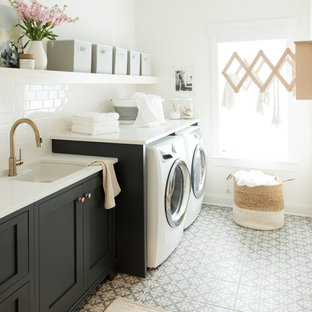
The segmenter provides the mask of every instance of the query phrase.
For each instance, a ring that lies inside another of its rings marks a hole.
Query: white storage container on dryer
[[[128,75],[134,75],[139,76],[140,74],[140,52],[130,50],[129,52],[128,50]]]
[[[77,72],[91,72],[91,43],[89,42],[77,40],[58,40],[54,41],[49,41],[47,48],[48,62],[47,69],[50,70],[64,71]]]
[[[113,48],[114,47],[101,44],[93,44],[92,47],[92,73],[112,74],[113,66]]]
[[[141,53],[141,75],[144,76],[151,76],[152,74],[152,55],[144,53]]]
[[[127,59],[128,61],[127,49],[120,48],[114,47],[113,52],[113,73],[115,74],[122,75],[126,75],[127,73]]]

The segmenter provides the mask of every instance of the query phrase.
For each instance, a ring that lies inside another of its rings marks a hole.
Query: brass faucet
[[[9,176],[15,176],[17,175],[16,170],[16,166],[22,165],[23,164],[23,160],[21,158],[21,150],[20,148],[19,154],[19,158],[20,159],[16,160],[14,148],[14,134],[16,129],[18,125],[22,123],[26,123],[31,126],[34,131],[35,135],[36,144],[37,148],[42,146],[42,140],[40,136],[38,128],[35,123],[31,120],[27,118],[21,118],[16,121],[12,126],[10,132],[10,147],[9,168]]]

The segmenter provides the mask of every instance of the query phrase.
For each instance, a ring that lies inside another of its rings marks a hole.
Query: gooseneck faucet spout
[[[16,166],[22,165],[23,163],[22,159],[21,158],[21,152],[20,150],[20,155],[18,160],[17,161],[15,155],[14,142],[14,134],[16,129],[19,124],[25,123],[29,125],[33,130],[35,134],[36,146],[41,148],[42,144],[42,140],[40,136],[38,128],[35,123],[31,120],[27,118],[21,118],[16,121],[12,126],[10,132],[10,147],[9,168],[9,176],[15,176],[17,175],[16,170]]]

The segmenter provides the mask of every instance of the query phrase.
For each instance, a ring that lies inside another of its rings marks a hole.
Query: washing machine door
[[[204,188],[206,175],[207,161],[207,156],[206,151],[203,145],[202,144],[198,144],[195,149],[193,154],[192,165],[191,173],[192,183],[192,187],[194,195],[197,198],[201,198],[204,192]]]
[[[165,196],[165,210],[168,223],[172,227],[177,227],[180,225],[184,218],[188,203],[190,195],[191,189],[191,179],[189,171],[185,162],[179,159],[177,159],[173,164],[170,170],[167,181],[166,185]]]

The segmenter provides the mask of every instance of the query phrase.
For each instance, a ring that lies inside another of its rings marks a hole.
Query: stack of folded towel
[[[102,113],[90,112],[88,113],[84,113],[73,115],[72,120],[72,125],[71,129],[73,133],[74,132],[92,135],[98,135],[108,133],[120,132],[118,119],[119,117],[118,113]]]

